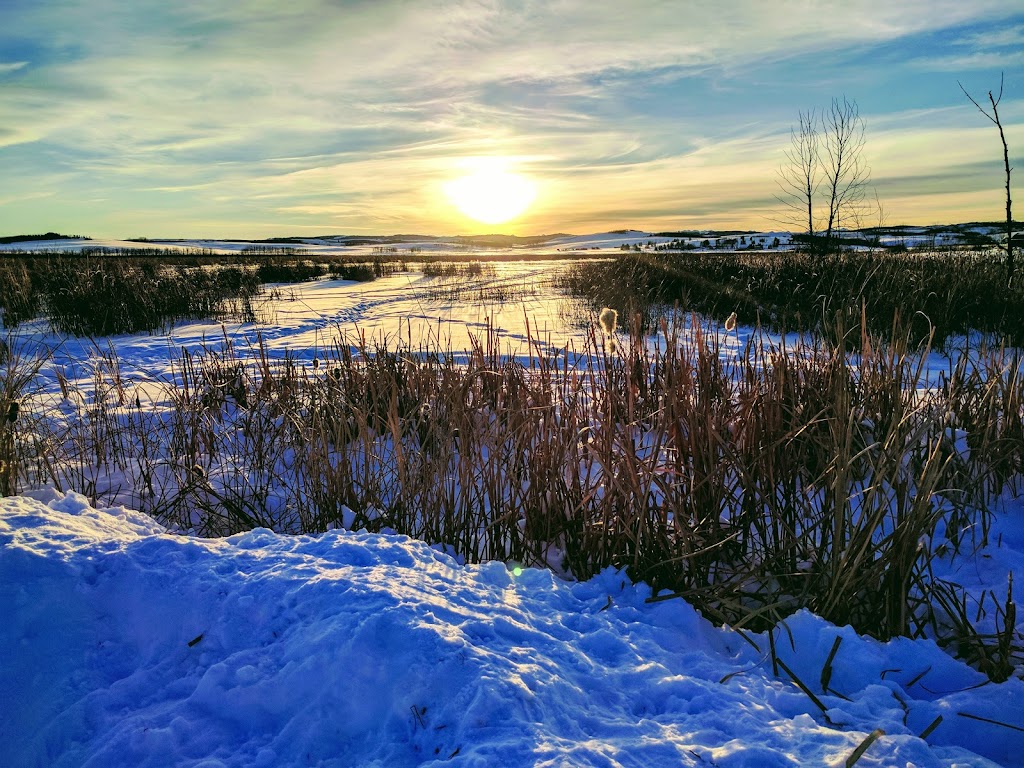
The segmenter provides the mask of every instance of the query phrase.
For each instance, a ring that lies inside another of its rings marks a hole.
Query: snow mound
[[[773,675],[765,636],[752,636],[760,652],[731,630],[714,628],[681,599],[647,604],[649,590],[610,570],[585,583],[566,583],[539,569],[511,570],[499,562],[467,567],[427,545],[403,537],[334,531],[318,536],[283,536],[261,529],[216,541],[170,535],[147,517],[121,508],[97,511],[77,494],[0,499],[0,655],[0,766],[406,766],[438,764],[472,766],[841,766],[875,728],[886,731],[859,759],[858,766],[985,766],[1014,763],[1024,752],[1024,733],[974,718],[1018,722],[1024,686],[1018,679],[994,686],[928,642],[901,640],[882,645],[802,612],[776,638],[780,656],[826,707],[827,715],[790,680]],[[842,638],[829,688],[841,695],[821,693],[819,677],[837,637]],[[942,723],[924,740],[916,737],[941,715]]]

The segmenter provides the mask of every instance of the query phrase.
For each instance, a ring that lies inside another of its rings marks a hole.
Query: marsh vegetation
[[[180,350],[167,374],[141,381],[124,374],[115,348],[94,342],[84,377],[57,373],[58,392],[37,383],[48,362],[10,331],[0,351],[0,490],[8,495],[43,485],[85,493],[95,504],[127,504],[178,530],[217,537],[260,526],[291,533],[314,533],[334,527],[396,531],[437,544],[472,562],[493,559],[545,566],[580,580],[612,566],[650,584],[661,597],[683,596],[707,615],[735,627],[764,629],[801,607],[880,638],[934,636],[996,679],[1006,678],[1021,657],[1011,592],[971,606],[958,585],[934,576],[933,564],[988,543],[995,502],[1024,472],[1024,359],[1018,349],[1024,298],[998,285],[1001,271],[977,252],[837,253],[825,258],[775,251],[746,253],[624,252],[614,259],[567,263],[555,283],[589,319],[581,348],[506,355],[493,327],[478,333],[470,350],[339,334],[312,359],[271,353],[258,336]],[[223,317],[258,296],[261,284],[349,275],[378,277],[405,264],[321,264],[292,255],[265,255],[263,263],[157,263],[144,258],[5,259],[2,304],[7,326],[42,313],[57,331],[98,336],[155,327],[189,316]],[[488,263],[432,261],[421,266],[430,301],[514,301],[532,286],[503,279]],[[973,346],[928,381],[925,361],[934,345],[970,331]],[[727,355],[719,345],[728,339],[694,313],[763,327]],[[598,330],[592,309],[618,308],[622,327]]]
[[[624,253],[611,260],[578,262],[567,268],[557,279],[561,290],[586,302],[589,311],[608,305],[627,318],[639,314],[642,329],[655,330],[659,318],[673,307],[723,320],[734,311],[742,324],[759,325],[776,332],[801,332],[828,336],[836,313],[844,315],[846,326],[863,321],[872,334],[890,334],[896,321],[918,343],[932,335],[940,346],[949,338],[977,331],[1016,346],[1024,346],[1024,287],[1006,284],[1005,268],[989,249],[915,250],[889,250],[847,251],[819,254],[802,251],[747,251],[733,252]]]
[[[25,394],[27,357],[10,352],[2,369],[5,410],[21,404],[0,435],[6,494],[43,484],[82,491],[99,504],[126,503],[177,529],[216,537],[260,526],[301,534],[335,527],[389,529],[443,545],[470,561],[493,559],[545,565],[582,579],[613,565],[671,595],[684,596],[709,615],[738,627],[765,628],[801,606],[878,637],[931,635],[955,644],[995,678],[1006,675],[1020,649],[1011,631],[984,638],[958,610],[957,587],[931,578],[931,561],[982,544],[988,535],[991,503],[1024,468],[1024,375],[1019,354],[992,349],[971,364],[964,357],[937,389],[920,387],[920,362],[903,340],[857,337],[860,355],[854,362],[841,346],[811,344],[790,348],[750,345],[740,359],[724,363],[711,335],[679,335],[664,321],[662,346],[653,348],[635,331],[617,355],[595,334],[586,353],[571,364],[558,356],[509,361],[484,337],[465,365],[441,350],[366,349],[358,340],[340,339],[314,366],[270,358],[262,348],[185,351],[155,398],[171,407],[152,407],[120,373],[117,358],[106,352],[93,357],[93,380],[83,387],[65,382],[57,407],[63,418]]]
[[[295,258],[295,254],[264,248],[230,257],[200,250],[180,256],[163,250],[143,248],[126,250],[88,250],[70,255],[6,252],[0,255],[0,320],[8,329],[38,317],[44,317],[55,331],[76,336],[98,336],[167,330],[178,322],[190,319],[209,319],[252,323],[258,319],[264,283],[296,283],[324,277],[364,282],[407,269],[400,261]]]

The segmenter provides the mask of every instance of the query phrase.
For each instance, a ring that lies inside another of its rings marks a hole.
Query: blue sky
[[[321,0],[180,0],[0,1],[0,235],[51,230],[105,237],[232,237],[342,233],[585,232],[624,227],[658,230],[713,227],[780,228],[775,176],[798,114],[844,96],[857,102],[867,127],[865,155],[889,224],[997,220],[1003,215],[1001,146],[995,128],[963,97],[958,80],[980,99],[1007,74],[1000,110],[1015,166],[1024,169],[1024,10],[1019,0],[878,0],[841,2],[547,0],[428,2]],[[503,225],[483,225],[460,214],[443,191],[476,158],[497,158],[536,185],[536,200],[521,217]]]

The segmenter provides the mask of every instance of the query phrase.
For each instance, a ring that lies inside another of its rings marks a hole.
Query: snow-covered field
[[[490,330],[499,337],[503,352],[528,364],[531,355],[583,349],[595,318],[588,318],[579,303],[559,293],[551,283],[556,272],[572,262],[564,258],[494,261],[493,272],[468,281],[425,277],[414,264],[407,271],[364,283],[322,279],[310,282],[267,286],[266,297],[256,305],[261,322],[240,324],[193,321],[179,323],[168,333],[124,335],[100,340],[100,346],[113,348],[122,366],[137,382],[170,377],[171,362],[182,349],[195,350],[203,346],[216,348],[228,338],[241,348],[260,339],[275,358],[287,353],[295,360],[309,362],[321,355],[323,349],[342,336],[361,337],[395,347],[449,349],[457,356],[470,348],[472,337],[481,338]],[[52,335],[43,321],[22,325],[16,333],[17,338],[52,355],[50,392],[57,391],[55,374],[58,370],[71,381],[88,374],[87,362],[98,348],[92,340]],[[719,347],[725,355],[742,351],[754,331],[741,326],[731,333],[719,332]],[[928,361],[927,376],[950,368],[948,358],[934,352]],[[572,239],[586,247],[604,241],[603,235]],[[447,294],[460,286],[464,289],[458,297]],[[601,255],[615,256],[618,245]],[[614,233],[616,244],[626,236]],[[64,241],[46,241],[46,247]],[[139,245],[112,242],[105,245]],[[490,249],[480,255],[494,256]],[[715,322],[706,326],[717,330]]]
[[[154,249],[172,252],[195,252],[199,250],[222,254],[236,254],[257,249],[291,249],[311,256],[342,255],[351,257],[372,256],[390,253],[400,257],[411,254],[463,254],[475,252],[487,258],[515,258],[525,256],[560,256],[576,252],[605,252],[610,255],[624,247],[650,248],[672,244],[698,250],[740,248],[756,243],[766,248],[791,248],[794,244],[793,233],[785,230],[769,230],[737,234],[711,231],[681,235],[667,235],[637,230],[619,230],[610,232],[573,235],[567,234],[504,240],[498,235],[486,248],[479,245],[488,237],[450,238],[411,236],[377,237],[333,236],[289,239],[278,242],[262,242],[215,240],[135,240],[67,238],[0,243],[0,251],[75,252],[85,248],[108,249]],[[848,240],[871,241],[879,245],[936,248],[966,244],[968,236],[984,236],[997,243],[1005,239],[1005,230],[999,226],[977,225],[969,227],[953,225],[927,227],[897,226],[878,231],[843,230],[837,236]]]
[[[874,642],[801,612],[776,634],[778,661],[811,690],[804,692],[782,671],[775,675],[767,637],[713,627],[682,600],[647,603],[651,591],[610,570],[584,583],[560,582],[550,572],[491,563],[468,567],[419,542],[400,537],[341,531],[292,538],[261,529],[215,541],[168,535],[148,518],[124,509],[95,510],[79,495],[0,499],[0,601],[6,612],[0,627],[0,702],[0,763],[7,766],[516,766],[676,766],[765,767],[846,765],[871,733],[875,735],[858,766],[1019,766],[1024,746],[1020,709],[1024,685],[1018,678],[996,686],[928,641]]]
[[[486,297],[482,301],[448,298],[448,292],[465,283],[427,277],[415,269],[366,283],[332,280],[266,286],[266,297],[259,302],[256,311],[262,322],[224,324],[207,321],[180,322],[168,333],[122,335],[100,340],[100,349],[113,348],[125,374],[135,383],[170,378],[172,363],[183,349],[216,348],[229,339],[241,350],[261,339],[272,357],[281,358],[287,352],[293,359],[307,363],[323,355],[324,349],[343,336],[365,339],[388,346],[450,348],[457,356],[470,348],[470,336],[483,337],[489,329],[496,333],[505,352],[526,361],[533,354],[582,345],[588,329],[573,324],[573,313],[551,284],[553,273],[567,261],[497,262],[494,274],[475,279],[475,291],[513,294],[512,300]],[[20,326],[15,337],[21,343],[46,352],[51,359],[44,372],[48,391],[57,393],[57,371],[72,382],[89,377],[89,360],[98,351],[95,341],[55,335],[42,320]]]
[[[30,251],[47,253],[76,252],[83,249],[164,250],[173,253],[203,251],[228,255],[259,249],[270,250],[290,249],[312,256],[340,255],[352,257],[391,255],[400,257],[418,253],[430,255],[435,254],[475,255],[487,258],[511,258],[540,255],[557,256],[567,252],[604,251],[611,255],[625,246],[657,246],[680,241],[697,248],[707,238],[713,243],[729,239],[710,232],[693,237],[678,238],[635,230],[624,230],[582,235],[555,235],[543,238],[530,238],[484,248],[474,244],[474,239],[401,237],[397,238],[347,237],[308,238],[292,241],[256,243],[245,241],[205,240],[158,240],[146,241],[68,238],[0,243],[0,251]],[[791,233],[779,231],[766,231],[746,235],[769,245],[776,237],[784,245],[790,245]]]
[[[94,510],[82,496],[44,489],[0,501],[0,766],[430,765],[757,766],[845,765],[872,732],[876,734],[857,766],[1024,765],[1024,685],[1019,674],[998,686],[928,641],[878,643],[804,613],[792,616],[774,638],[783,667],[774,670],[767,637],[713,627],[680,599],[649,603],[650,590],[610,571],[584,583],[562,582],[545,572],[503,563],[467,566],[424,544],[399,537],[342,531],[296,538],[259,530],[217,541],[168,534],[149,518],[123,508]],[[481,284],[508,289],[515,299],[469,302],[438,298],[439,281],[411,271],[364,284],[325,280],[282,287],[261,309],[265,324],[185,323],[168,334],[137,334],[93,342],[53,336],[40,321],[18,329],[18,341],[50,355],[34,394],[57,398],[63,383],[90,385],[90,357],[112,348],[128,387],[145,394],[148,382],[168,381],[180,350],[231,343],[243,350],[260,336],[272,356],[311,364],[339,334],[363,334],[392,345],[468,348],[470,337],[494,328],[507,352],[528,363],[531,352],[583,348],[588,330],[575,324],[549,281],[558,261],[500,262]],[[1005,599],[1007,575],[1024,565],[1024,503],[1007,495],[997,513],[991,546],[970,560],[935,563],[974,595]],[[552,249],[618,248],[624,234],[559,240]],[[751,334],[743,328],[720,335],[722,354],[735,354]],[[935,371],[949,364],[936,356]]]

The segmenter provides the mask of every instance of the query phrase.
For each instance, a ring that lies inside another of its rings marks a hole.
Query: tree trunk
[[[997,112],[997,100],[993,98],[992,93],[988,93],[993,109],[993,113],[1003,147],[1005,175],[1006,201],[1006,228],[1007,276],[1008,284],[1012,283],[1014,275],[1013,228],[1011,190],[1011,168],[1009,164],[1008,147],[1002,125]]]

